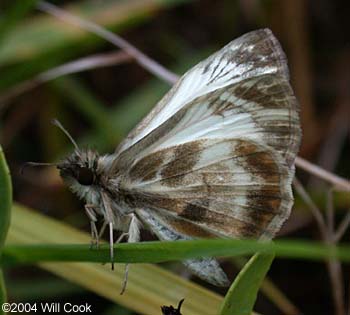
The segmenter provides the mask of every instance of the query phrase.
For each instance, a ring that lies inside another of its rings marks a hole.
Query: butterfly
[[[129,133],[112,154],[102,155],[92,150],[79,148],[62,126],[57,123],[75,145],[75,151],[56,165],[63,179],[72,191],[85,201],[85,210],[91,224],[92,240],[97,242],[105,228],[109,227],[110,253],[113,262],[114,230],[120,231],[128,242],[139,242],[141,227],[148,229],[161,240],[173,241],[203,238],[251,238],[263,240],[271,239],[289,216],[293,202],[291,185],[294,174],[294,162],[301,138],[298,104],[290,85],[286,58],[277,40],[269,29],[260,29],[246,34],[233,41],[185,73],[144,119]],[[228,286],[229,280],[215,259],[211,258],[185,260],[184,264],[197,276],[216,286]],[[104,223],[99,232],[96,225],[100,217]]]

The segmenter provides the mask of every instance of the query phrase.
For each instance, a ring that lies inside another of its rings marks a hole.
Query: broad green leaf
[[[248,315],[252,312],[260,286],[265,276],[269,269],[274,258],[274,254],[257,253],[247,262],[234,281],[225,297],[224,301],[221,307],[220,315]]]

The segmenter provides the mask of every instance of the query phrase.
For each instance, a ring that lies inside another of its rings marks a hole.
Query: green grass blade
[[[7,295],[5,283],[3,275],[3,272],[1,268],[0,271],[0,305],[3,305],[7,300]],[[2,310],[1,309],[0,312],[1,315],[5,313]]]
[[[270,279],[266,276],[263,281],[260,287],[260,292],[273,304],[284,314],[293,315],[301,314],[301,311],[297,307],[277,285]],[[240,271],[248,261],[245,257],[236,257],[232,259],[232,262]]]
[[[0,147],[0,201],[1,199],[0,206],[0,252],[5,240],[9,227],[11,214],[12,198],[12,188],[10,174],[1,146]]]
[[[350,246],[346,245],[341,245],[336,247],[325,245],[321,243],[301,240],[280,240],[273,242],[262,242],[251,240],[216,239],[214,240],[178,241],[174,242],[158,242],[158,241],[129,244],[119,244],[115,245],[115,251],[119,253],[115,262],[124,263],[157,263],[169,261],[174,261],[211,256],[230,257],[256,254],[256,252],[263,251],[269,253],[276,253],[277,257],[320,261],[331,258],[336,258],[344,262],[350,262]],[[42,244],[41,240],[41,244],[21,245],[14,244],[10,242],[4,248],[1,263],[5,265],[12,264],[21,264],[28,263],[60,261],[65,262],[109,262],[109,249],[108,244],[102,244],[98,250],[90,250],[87,242],[83,245],[79,244]],[[31,234],[23,234],[21,240],[23,240]],[[14,230],[19,233],[21,228],[14,226]]]
[[[2,255],[2,251],[3,247],[8,231],[10,223],[11,214],[12,196],[12,188],[10,174],[1,146],[0,147],[0,255]],[[6,289],[2,271],[0,268],[0,304],[6,301]]]
[[[274,258],[274,254],[258,253],[251,258],[240,272],[231,286],[227,294],[221,307],[220,315],[248,315],[252,312],[260,286],[265,276],[269,269]]]

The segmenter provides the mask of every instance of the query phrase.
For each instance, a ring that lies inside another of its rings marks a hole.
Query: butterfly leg
[[[95,208],[95,206],[91,204],[85,204],[85,210],[90,221],[91,239],[90,248],[93,248],[95,245],[98,249],[99,243],[99,234],[97,231],[96,223],[97,221],[96,214],[94,210]]]
[[[133,214],[128,215],[128,216],[130,220],[128,231],[127,233],[123,233],[119,238],[123,238],[125,236],[129,237],[128,238],[128,243],[138,242],[140,238],[140,222],[137,218],[135,214],[131,213]],[[129,268],[128,262],[125,266],[124,278],[120,294],[122,295],[125,291],[127,285]]]
[[[108,225],[106,221],[104,221],[100,230],[98,234],[98,238],[100,239],[104,233],[107,226]]]
[[[114,216],[113,212],[110,199],[106,193],[102,191],[101,196],[103,204],[103,212],[105,221],[109,228],[109,235],[110,253],[111,269],[114,270],[114,246],[113,248],[114,242],[114,224],[117,220],[115,214]]]
[[[123,232],[118,238],[115,242],[116,244],[120,243],[123,239],[124,237],[125,239],[128,235],[128,233],[127,232]]]
[[[109,234],[110,250],[110,255],[111,265],[111,269],[114,270],[114,244],[113,227],[113,223],[111,222],[108,223],[109,227]]]
[[[106,229],[107,225],[109,225],[107,221],[104,221],[102,226],[99,232],[98,233],[98,238],[99,240],[102,236]],[[115,242],[115,244],[117,244],[121,242],[123,238],[127,237],[129,234],[130,233],[123,232],[118,238]],[[110,256],[113,257],[113,256],[114,255]],[[113,240],[113,235],[112,238]]]

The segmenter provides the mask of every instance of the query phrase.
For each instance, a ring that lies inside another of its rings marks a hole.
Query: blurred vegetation
[[[66,76],[47,82],[38,82],[41,73],[50,70],[67,62],[90,56],[119,51],[116,47],[95,35],[38,11],[36,0],[2,0],[0,4],[0,139],[12,176],[15,204],[12,210],[13,218],[8,238],[9,244],[34,245],[38,243],[63,244],[86,244],[90,241],[86,233],[79,232],[72,227],[88,232],[89,225],[81,204],[62,184],[56,170],[49,168],[28,169],[22,176],[18,172],[25,161],[56,161],[72,149],[66,138],[49,123],[56,116],[81,145],[94,147],[102,153],[111,152],[132,127],[146,114],[169,88],[167,84],[155,78],[133,61],[125,61]],[[96,23],[122,36],[141,50],[176,73],[182,73],[203,58],[245,32],[262,27],[269,27],[281,41],[289,60],[292,83],[302,107],[301,115],[304,137],[300,155],[331,171],[348,178],[350,174],[349,153],[350,81],[348,35],[349,22],[346,1],[267,0],[263,1],[237,0],[203,1],[163,0],[78,0],[74,1],[51,1],[72,13]],[[177,305],[180,299],[186,298],[182,308],[183,315],[218,313],[226,290],[213,287],[197,279],[193,279],[197,284],[177,276],[187,272],[177,263],[163,263],[161,267],[135,264],[131,266],[127,291],[123,296],[118,296],[124,270],[121,264],[113,274],[108,266],[86,263],[42,263],[37,266],[13,266],[3,269],[9,301],[26,302],[89,301],[97,314],[160,314],[160,305]],[[305,259],[297,260],[275,259],[259,294],[254,309],[262,314],[329,314],[344,315],[349,303],[349,266],[336,261],[336,265],[311,262]],[[324,215],[328,230],[345,225],[350,203],[349,192],[336,192],[330,197],[328,185],[303,171],[297,173],[316,205]],[[297,200],[291,216],[279,236],[328,243],[323,237],[308,205],[297,195]],[[7,206],[11,197],[8,175],[1,155],[0,178],[1,240],[5,237],[8,218]],[[249,273],[249,264],[230,290],[242,295],[248,286],[255,295],[250,275],[265,277],[269,264],[265,260]],[[244,264],[223,260],[223,267],[232,280]],[[144,240],[155,240],[146,230],[141,233]],[[5,299],[4,286],[0,276],[1,297]],[[348,243],[349,233],[344,230],[342,240]]]
[[[0,147],[0,201],[1,199],[0,208],[0,257],[2,256],[4,245],[7,235],[10,224],[11,217],[12,197],[12,188],[10,175],[8,167],[1,146]],[[7,300],[7,296],[6,287],[4,280],[3,271],[0,266],[0,302],[1,304]]]

